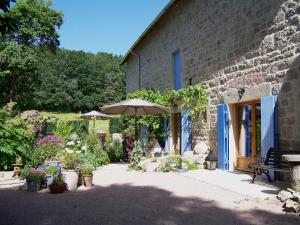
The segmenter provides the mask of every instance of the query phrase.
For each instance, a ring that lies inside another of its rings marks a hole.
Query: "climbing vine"
[[[152,89],[142,89],[128,94],[127,98],[130,99],[135,98],[139,98],[153,102],[173,109],[175,107],[178,109],[188,109],[191,117],[194,118],[199,117],[200,113],[206,110],[208,102],[208,96],[204,84],[200,84],[195,86],[189,86],[179,90],[170,90],[162,92]],[[161,138],[164,136],[163,127],[163,119],[168,115],[154,115],[150,116],[139,116],[138,123],[142,125],[147,126],[149,132],[153,132],[156,136]],[[134,124],[134,117],[130,116],[123,116],[123,121],[125,121],[126,125],[123,129],[125,133],[131,126],[127,126],[130,124]]]

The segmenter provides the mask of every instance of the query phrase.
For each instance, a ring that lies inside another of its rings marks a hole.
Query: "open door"
[[[183,109],[181,113],[181,154],[182,154],[187,151],[191,151],[191,119],[189,115],[189,111],[187,109]]]
[[[217,113],[218,119],[217,123],[218,139],[218,168],[224,170],[228,170],[229,164],[229,123],[228,112],[228,108],[227,104],[217,105]]]

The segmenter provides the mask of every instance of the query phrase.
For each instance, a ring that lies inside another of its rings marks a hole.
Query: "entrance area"
[[[236,130],[237,150],[236,154],[237,158],[237,162],[236,169],[246,171],[250,171],[248,167],[250,163],[256,162],[256,156],[261,154],[261,104],[260,100],[255,100],[257,101],[245,102],[236,104]]]

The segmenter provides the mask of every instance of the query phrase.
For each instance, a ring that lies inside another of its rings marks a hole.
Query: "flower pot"
[[[87,187],[92,187],[93,183],[92,185],[93,177],[93,175],[92,174],[90,175],[83,175],[84,185]]]
[[[51,193],[63,193],[67,188],[67,184],[65,183],[61,184],[51,184],[49,185],[49,189]]]
[[[66,184],[67,184],[67,188],[69,191],[73,191],[77,189],[78,177],[78,173],[74,170],[67,170],[63,172],[64,179]]]
[[[35,182],[28,180],[26,180],[27,186],[27,190],[30,192],[35,192],[40,190],[40,188],[41,182]]]

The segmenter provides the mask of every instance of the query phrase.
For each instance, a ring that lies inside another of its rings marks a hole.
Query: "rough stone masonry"
[[[294,0],[208,0],[176,0],[135,46],[132,51],[140,56],[141,88],[153,88],[161,90],[172,89],[175,85],[174,76],[173,53],[178,50],[181,54],[182,66],[183,86],[187,86],[191,78],[193,85],[203,82],[207,85],[210,101],[208,123],[194,130],[193,134],[194,142],[205,141],[215,150],[217,142],[216,119],[216,106],[221,103],[233,103],[239,101],[238,91],[241,87],[246,88],[242,100],[249,100],[268,95],[278,95],[279,103],[279,140],[280,148],[287,149],[300,149],[300,81],[299,77],[300,69],[300,0]],[[129,54],[126,60],[128,65],[127,80],[127,93],[138,89],[138,68],[136,55]]]

